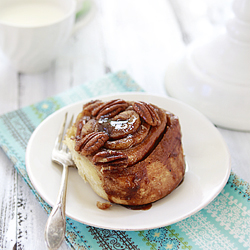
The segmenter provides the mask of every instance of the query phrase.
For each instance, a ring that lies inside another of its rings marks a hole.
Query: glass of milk
[[[76,4],[75,0],[0,0],[0,49],[16,70],[22,73],[37,73],[47,70],[55,59],[58,53],[69,37],[73,29],[75,20]]]

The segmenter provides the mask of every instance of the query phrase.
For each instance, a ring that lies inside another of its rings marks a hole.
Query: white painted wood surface
[[[192,0],[188,1],[182,0],[157,0],[153,1],[145,0],[95,0],[95,13],[88,23],[74,33],[50,70],[44,73],[36,75],[17,74],[0,53],[0,114],[8,112],[39,101],[87,81],[98,79],[108,72],[114,72],[118,70],[126,70],[147,92],[162,95],[166,95],[164,87],[164,78],[167,65],[181,53],[187,44],[200,37],[220,30],[224,21],[230,14],[230,8],[231,0]],[[44,229],[47,216],[26,185],[14,169],[12,164],[0,149],[0,201],[1,207],[0,230],[0,249],[46,249],[44,241]],[[219,129],[229,148],[232,158],[232,169],[242,178],[250,182],[250,133]],[[64,250],[68,248],[65,242],[60,249]]]

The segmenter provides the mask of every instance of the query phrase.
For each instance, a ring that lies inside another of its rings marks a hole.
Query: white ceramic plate
[[[226,145],[221,135],[211,122],[200,113],[194,109],[174,99],[141,93],[127,93],[109,96],[101,97],[97,99],[108,100],[119,98],[127,100],[141,100],[155,104],[179,116],[183,137],[183,145],[187,163],[185,178],[182,184],[169,195],[153,204],[152,208],[148,210],[131,210],[119,205],[114,205],[109,209],[104,211],[97,208],[96,201],[104,201],[94,193],[88,184],[84,182],[78,174],[76,169],[70,169],[68,186],[66,212],[67,216],[85,224],[107,229],[124,230],[140,230],[156,228],[172,224],[184,219],[190,216],[203,208],[209,203],[218,195],[225,185],[229,177],[230,171],[230,156]],[[58,130],[66,111],[70,114],[78,114],[81,110],[84,102],[79,102],[61,109],[51,115],[38,126],[31,137],[27,147],[26,158],[26,165],[29,177],[36,190],[47,203],[53,206],[56,200],[60,184],[62,170],[61,167],[51,162],[51,153]]]

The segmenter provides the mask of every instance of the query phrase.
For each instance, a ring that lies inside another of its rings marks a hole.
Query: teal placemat
[[[151,230],[139,231],[118,231],[101,229],[85,225],[71,219],[67,217],[67,225],[66,240],[69,246],[73,249],[80,249],[141,250],[192,249],[217,250],[233,249],[232,250],[250,249],[250,185],[239,178],[232,172],[229,179],[223,191],[206,207],[192,216],[175,224],[161,228]],[[26,146],[32,133],[39,124],[49,115],[62,107],[77,101],[112,93],[134,91],[143,91],[130,77],[126,72],[119,72],[115,74],[109,74],[98,81],[86,83],[56,96],[52,97],[33,105],[5,114],[0,117],[0,145],[14,164],[15,167],[26,182],[46,212],[50,213],[51,209],[49,205],[43,201],[32,185],[27,174],[25,164],[25,156]]]

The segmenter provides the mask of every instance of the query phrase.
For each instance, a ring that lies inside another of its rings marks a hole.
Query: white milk
[[[34,27],[49,24],[57,21],[61,19],[66,13],[62,7],[48,1],[21,1],[17,2],[0,6],[0,21],[11,25],[24,26]]]

